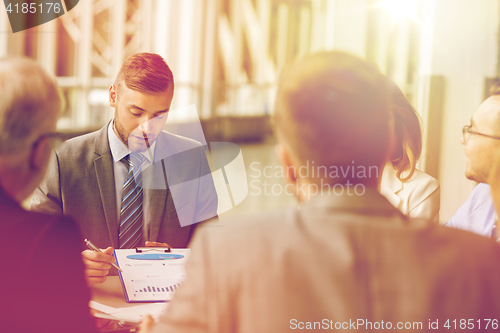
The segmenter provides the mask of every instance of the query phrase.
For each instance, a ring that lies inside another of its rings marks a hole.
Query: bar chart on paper
[[[160,253],[165,249],[156,250],[152,249],[147,254],[137,254],[135,249],[120,249],[115,251],[115,256],[117,259],[117,263],[124,272],[119,272],[127,302],[154,302],[167,301],[171,300],[176,290],[179,288],[185,277],[185,273],[184,266],[189,256],[190,249],[172,249],[170,253]]]

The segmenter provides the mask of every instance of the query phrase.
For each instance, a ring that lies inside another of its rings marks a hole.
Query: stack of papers
[[[104,305],[100,303],[94,301],[90,301],[89,306],[94,309],[100,312],[94,313],[95,318],[96,317],[128,322],[133,323],[140,323],[142,319],[145,315],[151,315],[157,322],[161,315],[165,312],[168,306],[168,303],[151,303],[140,305],[128,307],[116,308]]]

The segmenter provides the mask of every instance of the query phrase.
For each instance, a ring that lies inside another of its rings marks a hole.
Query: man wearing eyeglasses
[[[498,239],[495,223],[497,218],[490,193],[490,187],[488,183],[489,174],[493,163],[496,151],[500,148],[500,83],[495,83],[490,90],[492,96],[485,100],[471,118],[471,124],[463,127],[463,133],[461,141],[465,148],[466,162],[466,170],[465,174],[468,179],[475,181],[479,183],[472,192],[468,200],[460,207],[456,213],[445,225],[451,227],[470,231],[488,237]]]
[[[0,280],[1,291],[0,295],[0,332],[96,332],[88,307],[90,295],[85,284],[84,269],[80,253],[80,235],[76,224],[69,218],[25,211],[20,205],[36,188],[45,174],[51,151],[59,140],[59,134],[54,132],[61,107],[61,103],[55,82],[38,64],[31,60],[19,58],[2,58],[0,62],[0,135]]]

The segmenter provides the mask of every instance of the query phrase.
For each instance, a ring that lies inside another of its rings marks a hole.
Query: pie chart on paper
[[[127,257],[128,259],[145,260],[175,260],[184,258],[184,255],[176,254],[158,253],[160,254],[150,253],[148,254],[140,254],[128,255]]]

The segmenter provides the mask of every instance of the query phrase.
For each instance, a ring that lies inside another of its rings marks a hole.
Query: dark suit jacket
[[[35,192],[31,204],[32,210],[56,214],[62,214],[72,217],[79,226],[83,237],[89,239],[100,248],[111,246],[118,248],[119,218],[117,211],[113,162],[108,139],[108,124],[98,131],[69,140],[55,153],[49,166],[46,178]],[[217,197],[204,149],[197,141],[175,135],[162,131],[156,138],[155,163],[143,173],[144,201],[144,221],[151,224],[150,233],[147,237],[150,241],[166,242],[173,247],[186,247],[197,223],[216,216],[217,204]]]
[[[46,332],[50,333],[67,332],[96,332],[88,307],[90,295],[85,283],[79,245],[81,240],[77,227],[68,217],[53,216],[25,211],[0,189],[0,285],[2,289],[0,300],[0,332]]]

